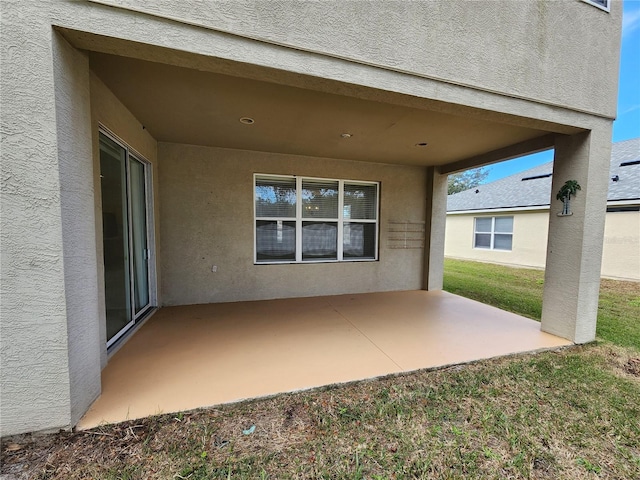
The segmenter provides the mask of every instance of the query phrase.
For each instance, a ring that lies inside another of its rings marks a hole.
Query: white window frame
[[[606,4],[607,5],[602,5],[596,1],[594,0],[582,0],[582,1],[591,5],[597,8],[607,12],[610,12],[611,2],[611,0],[605,0]]]
[[[379,255],[379,216],[380,194],[380,182],[303,176],[268,174],[255,173],[253,177],[253,205],[254,211],[253,226],[254,240],[253,238],[254,264],[259,265],[288,264],[303,264],[349,262],[367,262],[378,261]],[[258,178],[289,179],[296,179],[296,217],[258,217],[256,210],[256,182]],[[296,233],[295,260],[258,260],[257,241],[257,221],[278,221],[295,222]],[[311,218],[303,217],[302,204],[302,189],[303,181],[317,181],[338,182],[338,214],[336,218]],[[303,260],[302,255],[302,230],[304,222],[337,222],[337,248],[336,259],[328,259],[324,258]],[[344,185],[357,185],[376,186],[375,219],[352,219],[344,217]],[[375,224],[375,241],[373,258],[344,257],[344,223],[368,223]]]
[[[502,216],[486,216],[474,217],[473,242],[473,249],[507,252],[513,251],[513,234],[514,216],[504,215]],[[495,227],[497,217],[498,218],[512,218],[512,225],[511,232],[496,232]],[[511,235],[511,249],[495,248],[495,234],[502,235]],[[491,228],[490,232],[477,230],[477,220],[491,218]],[[477,246],[476,242],[478,234],[490,235],[490,247]]]

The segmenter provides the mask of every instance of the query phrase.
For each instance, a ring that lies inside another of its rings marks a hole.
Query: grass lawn
[[[450,479],[478,478],[569,479],[601,478],[634,479],[640,476],[640,284],[603,281],[597,343],[555,351],[501,358],[459,366],[404,375],[172,415],[162,415],[76,433],[69,432],[46,436],[24,435],[5,440],[2,446],[2,480],[17,478],[189,479],[292,478],[369,479],[433,478]],[[534,318],[539,317],[542,272],[446,261],[446,289]]]
[[[450,292],[488,304],[537,320],[541,319],[544,271],[539,270],[518,268],[475,262],[446,259],[444,289]],[[597,336],[601,339],[609,341],[618,345],[631,347],[640,350],[640,283],[602,279],[601,283],[597,327]]]

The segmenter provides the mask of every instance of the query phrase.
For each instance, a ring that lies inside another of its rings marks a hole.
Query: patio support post
[[[568,339],[576,343],[585,343],[595,339],[600,279],[602,250],[608,185],[611,147],[611,122],[603,119],[597,129],[569,136],[561,135],[556,136],[552,187],[550,203],[549,229],[542,313],[542,330]],[[557,216],[562,210],[562,202],[556,199],[556,193],[567,180],[576,180],[582,188],[571,200],[572,216]]]
[[[66,300],[66,346],[69,413],[68,426],[74,426],[101,392],[100,344],[98,300],[95,204],[94,199],[94,174],[92,157],[92,128],[90,98],[90,71],[88,56],[74,48],[58,33],[53,33],[53,71],[59,177],[60,185],[60,211],[64,276],[64,288]]]
[[[447,175],[440,174],[439,167],[427,167],[427,190],[425,228],[423,283],[423,290],[441,290],[443,286],[444,253],[447,195]]]

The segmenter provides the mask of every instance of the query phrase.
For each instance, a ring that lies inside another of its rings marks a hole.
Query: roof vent
[[[635,165],[639,165],[640,163],[640,159],[636,160],[630,161],[620,163],[620,167]]]
[[[521,181],[526,181],[538,179],[551,177],[552,175],[552,173],[547,173],[549,174],[545,174],[527,177],[522,178]]]

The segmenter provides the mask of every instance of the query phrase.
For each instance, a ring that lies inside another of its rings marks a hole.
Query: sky
[[[613,142],[621,141],[640,137],[640,0],[625,0],[623,4],[623,17],[620,68],[617,118],[614,122],[613,129]],[[488,166],[489,174],[484,183],[488,183],[553,160],[553,151],[547,151]]]

